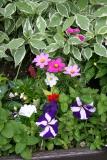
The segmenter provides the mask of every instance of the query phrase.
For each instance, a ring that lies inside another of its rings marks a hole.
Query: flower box
[[[32,160],[66,160],[64,159],[69,160],[107,160],[107,149],[103,149],[98,151],[97,150],[95,151],[91,151],[87,149],[70,149],[68,150],[60,150],[50,151],[40,152],[33,154]],[[0,160],[22,160],[22,159],[16,156],[9,156],[11,157],[6,157],[0,158]]]

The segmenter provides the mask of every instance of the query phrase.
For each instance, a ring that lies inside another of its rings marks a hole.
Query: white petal
[[[90,109],[87,108],[87,107],[83,107],[90,112],[94,113],[96,110],[96,108],[94,107]]]
[[[40,136],[43,137],[49,130],[49,126],[47,126],[41,133],[40,131]]]
[[[57,135],[51,126],[49,126],[50,131],[54,137]]]
[[[45,117],[48,122],[52,121],[51,120],[51,118],[49,114],[47,113],[45,113]]]
[[[78,105],[78,106],[82,106],[82,103],[79,97],[76,97],[76,101]]]
[[[36,124],[37,126],[42,125],[46,126],[47,125],[47,121],[43,121],[39,122],[36,122]]]
[[[58,120],[52,119],[51,122],[49,122],[50,125],[54,125],[57,121]]]
[[[80,113],[82,121],[83,120],[87,119],[85,110],[83,109],[85,108],[81,108]]]
[[[80,111],[80,107],[74,107],[76,106],[72,107],[71,108],[72,112],[76,112]]]

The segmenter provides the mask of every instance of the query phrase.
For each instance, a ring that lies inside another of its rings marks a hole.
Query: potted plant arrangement
[[[45,160],[63,159],[80,160],[78,159],[91,160],[107,160],[107,152],[106,148],[107,142],[107,4],[106,0],[38,0],[1,0],[0,3],[0,153],[1,159],[13,159],[17,160],[21,159],[30,160],[32,159],[37,160],[41,159]]]

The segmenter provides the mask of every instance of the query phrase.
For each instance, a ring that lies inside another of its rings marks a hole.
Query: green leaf
[[[31,149],[26,148],[21,154],[22,158],[27,160],[31,160],[32,158],[32,154],[30,150]]]
[[[96,54],[100,56],[107,57],[107,51],[105,47],[103,45],[99,44],[96,43],[94,46],[94,50]]]
[[[54,145],[53,142],[48,142],[47,145],[47,149],[49,150],[53,150],[54,149]]]
[[[26,144],[21,142],[17,143],[16,142],[15,150],[16,154],[19,154],[23,152],[26,147]]]
[[[47,9],[49,5],[49,3],[45,1],[41,2],[40,2],[37,9],[37,13],[40,15],[41,15],[43,11]]]
[[[33,32],[29,19],[30,18],[27,18],[24,24],[23,29],[23,34],[26,38],[30,38],[32,36]]]
[[[62,31],[64,31],[72,25],[74,21],[74,17],[72,16],[73,17],[69,17],[69,18],[65,20],[63,26]]]
[[[24,39],[22,38],[16,38],[18,39],[13,39],[7,44],[7,48],[15,50],[19,48],[19,47],[23,45],[24,41]]]
[[[35,39],[31,38],[29,42],[30,42],[31,46],[37,49],[45,49],[46,48],[46,44],[42,41]]]
[[[68,104],[66,103],[61,103],[61,111],[65,113],[66,111],[67,113],[68,108]]]
[[[16,7],[14,3],[10,3],[7,5],[6,6],[4,10],[4,17],[9,18],[11,18],[11,15],[16,11]]]
[[[68,11],[65,5],[61,4],[56,4],[57,11],[58,11],[61,16],[68,17]]]
[[[47,45],[46,52],[50,53],[48,52],[53,52],[57,50],[59,47],[60,46],[56,43],[51,43],[48,47]]]
[[[47,1],[58,3],[63,3],[67,1],[65,0],[49,0]]]
[[[18,1],[20,2],[16,2],[16,5],[18,9],[22,12],[26,13],[27,14],[34,14],[35,12],[34,8],[33,7],[30,2],[31,1]],[[37,6],[33,3],[35,7]]]
[[[38,28],[38,30],[42,33],[44,33],[47,26],[46,22],[43,17],[39,16],[37,19],[36,24]]]
[[[7,57],[7,55],[5,53],[6,48],[2,46],[0,46],[0,58]]]
[[[72,38],[71,36],[68,40],[68,43],[72,45],[78,45],[84,43],[77,38],[72,36]]]
[[[87,8],[88,4],[88,0],[80,0],[78,2],[77,0],[77,5],[81,11],[82,10],[83,10]]]
[[[54,39],[58,45],[59,44],[62,48],[64,44],[64,36],[62,34],[56,33],[56,36],[55,34]]]
[[[34,136],[28,136],[27,139],[27,145],[34,145],[38,143],[39,143],[40,139]]]
[[[10,120],[10,122],[8,121],[7,125],[6,123],[1,133],[4,137],[8,138],[12,138],[14,135],[14,128],[11,122]]]
[[[61,25],[62,22],[62,18],[59,13],[55,12],[57,13],[55,13],[51,16],[49,26],[51,27],[55,27]]]
[[[81,58],[81,54],[78,48],[74,47],[72,47],[72,51],[73,55],[77,60],[81,61],[82,59]]]
[[[7,111],[0,107],[0,122],[2,122],[2,123],[7,121],[9,115]]]
[[[0,85],[0,99],[1,101],[7,91],[8,89],[6,85],[2,85],[1,87]]]
[[[92,56],[92,52],[91,48],[86,48],[82,50],[82,54],[88,61]]]
[[[102,6],[104,7],[99,8],[94,14],[95,17],[106,17],[107,15],[107,6]]]
[[[6,145],[8,143],[8,139],[4,137],[1,135],[0,136],[0,147],[2,145]]]
[[[76,22],[79,27],[84,30],[88,31],[89,30],[90,22],[88,18],[86,17],[88,16],[82,16],[84,15],[77,14],[76,17]]]
[[[67,42],[64,46],[64,47],[63,51],[65,55],[68,55],[70,52],[70,46]]]
[[[100,34],[106,34],[107,32],[107,26],[104,26],[100,28],[97,33]]]
[[[26,53],[25,46],[21,46],[23,47],[18,48],[15,53],[14,55],[15,67],[19,65],[22,61],[24,58]]]
[[[5,40],[9,41],[9,39],[8,35],[4,32],[0,31],[0,43],[1,43]]]

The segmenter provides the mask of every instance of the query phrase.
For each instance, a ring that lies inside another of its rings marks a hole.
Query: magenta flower
[[[74,28],[76,29],[69,27],[66,31],[67,34],[75,34],[80,32],[80,29],[78,28]]]
[[[76,65],[65,67],[65,69],[64,73],[70,75],[72,77],[79,76],[80,75],[79,71],[80,73],[80,67],[79,69],[78,65],[74,64]]]
[[[45,53],[41,53],[41,54],[36,56],[36,58],[34,58],[33,63],[35,63],[37,67],[38,66],[41,68],[43,68],[48,65],[48,62],[52,59],[49,59],[49,55]]]
[[[74,36],[80,40],[80,41],[84,41],[85,40],[85,36],[81,34],[77,34]]]
[[[48,63],[48,66],[47,71],[50,72],[56,73],[59,72],[63,71],[65,66],[65,62],[64,64],[61,58],[56,58],[58,59],[52,60]]]

